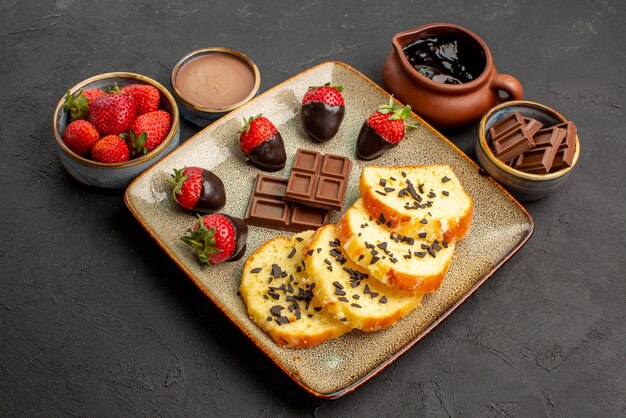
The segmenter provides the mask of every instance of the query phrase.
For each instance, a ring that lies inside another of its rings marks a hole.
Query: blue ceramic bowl
[[[66,101],[65,96],[60,100],[54,112],[52,126],[60,159],[67,172],[83,184],[96,187],[112,189],[125,187],[138,175],[178,146],[180,138],[179,112],[174,98],[166,88],[156,81],[148,77],[138,74],[123,72],[113,72],[95,76],[83,81],[70,89],[70,94],[75,95],[79,89],[84,90],[98,88],[106,91],[117,83],[121,87],[128,84],[137,83],[148,84],[157,88],[161,93],[161,99],[160,108],[169,112],[172,119],[172,127],[164,141],[152,151],[138,158],[122,163],[100,163],[80,156],[71,151],[65,144],[62,139],[66,127],[69,123],[68,112],[63,108]]]
[[[552,173],[544,174],[535,174],[523,172],[512,168],[497,158],[490,147],[491,138],[488,132],[491,127],[512,113],[517,112],[526,117],[537,119],[547,127],[568,121],[560,113],[544,105],[529,101],[510,101],[499,105],[488,111],[481,120],[478,129],[478,136],[476,144],[476,155],[481,166],[495,179],[500,183],[520,201],[531,201],[538,200],[548,195],[561,186],[565,181],[578,162],[580,151],[579,140],[576,136],[576,147],[572,166]]]
[[[258,67],[245,55],[237,51],[226,48],[214,47],[193,51],[183,57],[175,66],[171,75],[171,86],[175,96],[179,104],[181,114],[184,119],[200,127],[204,127],[228,113],[244,104],[253,98],[258,94],[260,85],[260,73]],[[185,100],[181,95],[176,86],[176,80],[179,70],[188,62],[197,57],[211,54],[229,54],[238,58],[249,66],[254,75],[254,85],[249,95],[239,102],[229,106],[221,108],[213,109],[195,105]]]

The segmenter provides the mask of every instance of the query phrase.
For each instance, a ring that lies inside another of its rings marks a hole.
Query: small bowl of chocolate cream
[[[187,120],[199,126],[206,126],[227,113],[239,107],[257,95],[260,85],[260,73],[257,66],[244,54],[230,49],[217,47],[197,50],[186,54],[175,66],[171,75],[171,82],[174,93],[179,104],[181,115]]]

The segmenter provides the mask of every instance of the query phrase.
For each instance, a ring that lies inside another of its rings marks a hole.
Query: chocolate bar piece
[[[497,157],[504,162],[508,162],[534,146],[533,138],[528,133],[523,125],[519,125],[504,135],[492,138],[496,157]]]
[[[329,215],[328,210],[295,204],[282,201],[287,185],[287,179],[269,176],[264,174],[257,174],[252,194],[249,201],[245,217],[246,224],[251,225],[299,232],[311,229],[316,229],[328,223]]]
[[[490,135],[493,142],[497,138],[507,134],[508,133],[525,125],[525,121],[521,114],[516,112],[511,114],[492,126],[489,130]]]
[[[550,170],[552,166],[559,147],[565,137],[566,131],[562,129],[554,126],[549,128],[538,131],[533,138],[534,144],[534,148],[524,152],[516,158],[512,167],[518,170],[530,173],[543,174],[547,174]]]
[[[576,141],[577,129],[573,122],[570,121],[554,126],[565,130],[565,138],[558,149],[551,170],[551,172],[557,171],[566,167],[570,167],[573,163]]]
[[[528,118],[524,117],[525,126],[526,130],[531,137],[532,137],[542,128],[543,124],[537,120],[536,119]]]
[[[341,210],[345,196],[353,161],[346,157],[329,154],[324,155],[311,150],[298,149],[296,153],[284,196],[284,200],[318,208],[337,210]]]
[[[533,137],[534,147],[553,147],[558,148],[561,144],[565,136],[565,130],[555,126],[548,128],[538,131]]]

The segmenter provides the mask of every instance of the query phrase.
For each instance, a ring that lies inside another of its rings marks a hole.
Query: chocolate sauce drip
[[[218,211],[223,208],[226,202],[226,196],[224,184],[220,178],[209,170],[202,169],[202,180],[203,178],[202,190],[198,200],[194,208],[195,211],[205,213],[213,213]]]
[[[278,131],[275,135],[262,143],[257,147],[247,154],[247,156],[252,164],[256,167],[264,171],[271,172],[280,170],[285,167],[286,159],[286,154],[283,139]]]
[[[244,254],[246,249],[247,236],[248,234],[248,229],[247,225],[244,221],[239,218],[226,215],[222,215],[230,220],[234,227],[235,231],[235,244],[233,254],[230,259],[226,260],[230,262],[239,260]]]
[[[377,158],[384,154],[388,150],[394,147],[395,145],[385,140],[373,129],[365,121],[358,136],[356,152],[358,157],[363,160],[369,161]]]
[[[301,107],[300,117],[301,122],[306,133],[314,140],[318,142],[326,142],[335,136],[344,117],[345,111],[345,106],[330,106],[325,103],[319,102],[311,102]]]

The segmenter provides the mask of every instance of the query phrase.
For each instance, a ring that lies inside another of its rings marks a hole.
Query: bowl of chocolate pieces
[[[580,149],[576,126],[557,111],[539,103],[528,101],[509,101],[493,108],[484,115],[479,124],[476,146],[477,159],[484,170],[500,183],[519,200],[524,201],[538,200],[548,195],[563,184],[577,163],[580,153]]]

